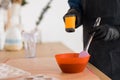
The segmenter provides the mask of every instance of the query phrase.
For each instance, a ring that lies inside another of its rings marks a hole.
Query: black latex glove
[[[99,40],[102,39],[106,41],[111,40],[115,40],[119,38],[120,34],[118,28],[114,26],[104,25],[99,25],[101,26],[97,26],[93,28],[90,32],[91,33],[95,32],[94,38],[95,40]]]
[[[75,28],[79,27],[81,24],[81,16],[80,12],[79,12],[75,9],[69,9],[67,13],[65,14],[63,18],[65,22],[65,18],[66,16],[75,15],[76,17],[76,23]]]

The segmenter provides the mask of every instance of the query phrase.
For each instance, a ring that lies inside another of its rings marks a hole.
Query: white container
[[[4,50],[5,40],[5,33],[4,32],[0,32],[0,50]]]
[[[11,9],[12,13],[10,21],[10,24],[8,30],[6,32],[5,49],[6,50],[12,50],[10,51],[15,50],[21,50],[23,47],[23,43],[22,36],[20,28],[21,25],[20,20],[20,6],[21,8],[20,4],[18,4],[16,3],[15,5],[15,2],[12,6],[12,11]]]
[[[5,50],[21,50],[23,47],[22,37],[21,32],[17,27],[12,27],[6,31],[6,35],[5,46]]]
[[[0,8],[0,50],[3,50],[4,49],[5,39],[5,30],[4,32],[5,20],[6,16],[5,15],[5,10],[2,8]]]

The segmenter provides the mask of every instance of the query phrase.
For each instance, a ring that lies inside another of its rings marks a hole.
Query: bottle
[[[9,50],[12,51],[17,50],[21,50],[23,47],[23,43],[22,36],[20,28],[21,23],[20,22],[20,10],[21,4],[14,2],[13,1],[12,7],[12,11],[11,9],[12,13],[10,21],[10,27],[7,29],[6,34],[5,46],[5,50]],[[14,0],[16,1],[18,0]]]
[[[6,35],[5,46],[5,50],[11,50],[9,51],[17,50],[21,50],[23,46],[22,40],[21,31],[19,29],[18,27],[17,29],[18,25],[12,25],[12,27],[11,27],[6,31]]]
[[[5,10],[2,8],[0,8],[0,50],[3,50],[4,49],[5,39],[5,33],[4,29],[5,23],[5,17],[4,13],[5,15]]]

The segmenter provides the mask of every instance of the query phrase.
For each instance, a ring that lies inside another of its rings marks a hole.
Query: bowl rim
[[[69,53],[59,53],[54,56],[57,58],[72,58],[70,57],[61,57],[65,55],[71,55],[69,54],[73,55],[76,54],[74,55],[79,55],[79,53],[73,52],[74,53],[70,52],[71,53],[67,52]],[[74,58],[86,58],[92,56],[90,55],[83,57],[71,57]]]

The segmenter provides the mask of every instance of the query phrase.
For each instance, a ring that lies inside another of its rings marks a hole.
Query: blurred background
[[[66,13],[69,8],[69,6],[67,2],[67,0],[53,0],[50,5],[50,6],[49,10],[45,13],[43,18],[40,24],[37,26],[40,31],[39,34],[38,41],[41,40],[41,42],[60,42],[64,43],[67,47],[71,48],[73,51],[78,52],[82,51],[83,47],[82,29],[82,26],[77,29],[76,30],[76,31],[72,33],[68,33],[65,31],[63,19],[64,14]],[[26,0],[27,2],[28,3],[24,6],[22,6],[21,11],[22,23],[24,30],[29,31],[30,31],[36,26],[36,22],[38,19],[38,18],[46,5],[49,1],[50,0]]]
[[[65,15],[69,8],[69,6],[67,2],[68,0],[0,0],[0,21],[0,50],[3,50],[4,46],[4,42],[5,44],[5,48],[7,45],[7,48],[11,48],[11,46],[15,48],[17,47],[15,46],[20,47],[22,45],[21,34],[22,31],[29,32],[31,32],[35,30],[35,27],[37,27],[38,32],[37,41],[38,43],[53,42],[61,42],[71,49],[76,52],[78,52],[82,51],[83,47],[82,29],[82,26],[76,29],[76,31],[72,33],[67,33],[65,30],[65,25],[63,20],[63,16]],[[40,20],[39,18],[42,14],[43,16],[39,24],[37,26],[36,23]],[[28,3],[26,4],[21,6],[21,2],[24,1]],[[51,1],[51,2],[48,7],[47,4]],[[46,9],[47,6],[47,11],[45,11]],[[11,2],[12,4],[9,3]],[[5,34],[7,35],[4,35]],[[19,43],[19,46],[18,45]]]

